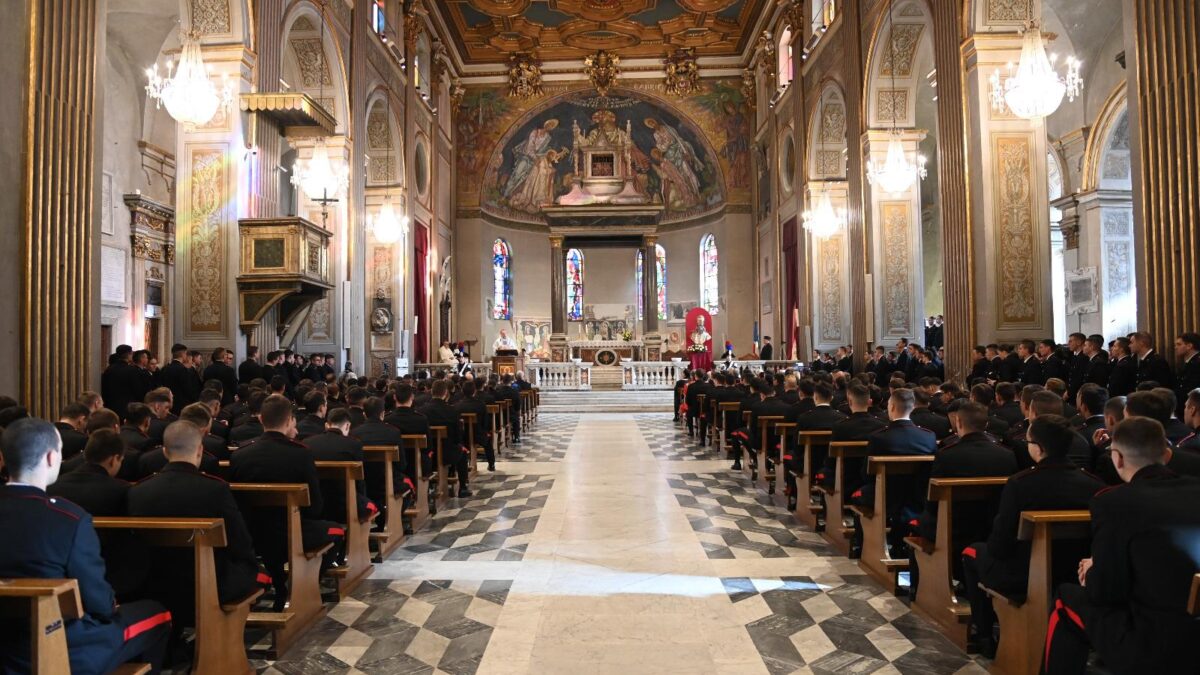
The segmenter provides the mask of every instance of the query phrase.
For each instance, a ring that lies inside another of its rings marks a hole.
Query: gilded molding
[[[997,304],[999,308],[998,327],[1003,329],[1017,325],[1036,325],[1040,318],[1039,304],[1040,275],[1035,267],[1037,224],[1033,211],[1033,141],[1030,133],[993,134],[993,163],[995,243]]]

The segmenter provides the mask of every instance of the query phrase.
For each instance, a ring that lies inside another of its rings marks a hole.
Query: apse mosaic
[[[467,209],[479,207],[484,213],[506,220],[529,223],[544,223],[543,208],[569,193],[576,174],[575,146],[605,138],[630,145],[629,163],[636,191],[650,203],[664,205],[663,222],[679,222],[718,211],[727,204],[750,204],[751,169],[749,140],[750,113],[739,83],[733,80],[706,81],[697,94],[668,101],[638,90],[619,89],[602,98],[590,89],[547,91],[550,98],[539,103],[508,98],[502,89],[473,89],[464,98],[455,121],[460,141],[457,149],[459,205]]]

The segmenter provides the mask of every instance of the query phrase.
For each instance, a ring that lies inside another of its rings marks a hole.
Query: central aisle
[[[982,673],[978,666],[894,598],[866,579],[854,562],[835,555],[815,532],[805,531],[708,448],[700,449],[673,425],[670,414],[542,414],[518,446],[506,451],[495,475],[481,471],[472,499],[455,502],[412,538],[347,600],[333,608],[308,642],[266,672],[324,671],[381,673]]]

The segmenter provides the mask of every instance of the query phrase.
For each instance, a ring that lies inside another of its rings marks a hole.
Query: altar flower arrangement
[[[621,337],[623,341],[629,342],[633,340],[633,332],[627,329],[621,333]]]
[[[700,343],[692,343],[688,345],[687,351],[692,352],[707,352],[707,345]]]

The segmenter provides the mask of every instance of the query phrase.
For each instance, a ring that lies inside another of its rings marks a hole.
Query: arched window
[[[778,65],[777,81],[780,88],[789,84],[792,80],[793,76],[792,27],[787,25],[780,34],[780,41],[777,49]]]
[[[719,269],[718,252],[714,235],[710,233],[702,237],[699,250],[700,260],[700,274],[701,306],[714,316],[719,310],[719,286],[718,273]]]
[[[508,320],[512,318],[511,304],[512,298],[512,259],[510,247],[504,239],[496,239],[493,245],[493,299],[492,318],[498,320]]]
[[[665,249],[660,245],[656,245],[656,258],[657,286],[656,291],[658,315],[660,320],[668,320],[666,272],[667,273]],[[643,276],[644,254],[640,249],[637,253],[636,272],[636,277],[638,304],[638,318],[643,320],[645,311],[644,296],[642,291],[643,283]]]
[[[583,319],[584,267],[584,256],[580,250],[572,248],[566,252],[566,278],[567,312],[568,320],[578,321]]]

